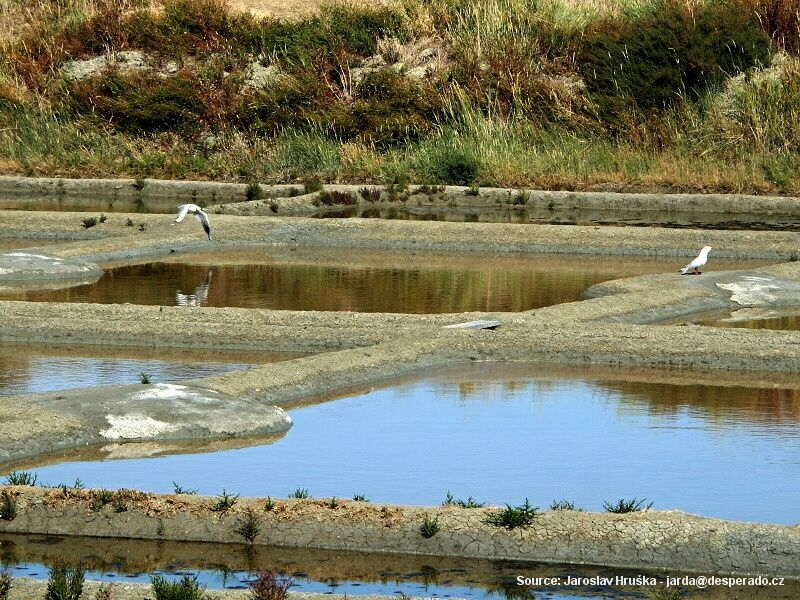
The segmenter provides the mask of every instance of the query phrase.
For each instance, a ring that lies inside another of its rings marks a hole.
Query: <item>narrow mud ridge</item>
[[[24,486],[0,487],[0,494],[16,507],[15,514],[0,519],[0,532],[239,543],[248,542],[264,545],[534,561],[548,563],[567,563],[724,574],[767,574],[800,579],[800,527],[751,524],[702,518],[678,512],[648,511],[621,515],[570,511],[547,511],[536,516],[531,525],[510,530],[486,523],[487,516],[498,508],[419,507],[387,505],[332,499],[238,499],[227,509],[221,508],[222,498],[182,495],[159,495],[127,490],[108,492],[62,488],[43,489]],[[426,518],[438,520],[438,531],[426,539],[420,528]],[[246,535],[248,522],[253,536]]]

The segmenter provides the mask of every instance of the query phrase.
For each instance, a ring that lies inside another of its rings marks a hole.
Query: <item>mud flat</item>
[[[331,397],[426,370],[478,361],[533,362],[576,367],[597,366],[683,369],[681,377],[769,385],[769,381],[792,380],[800,370],[800,332],[741,330],[654,324],[696,313],[730,307],[800,305],[800,263],[789,262],[747,271],[713,272],[713,256],[794,261],[800,252],[800,239],[796,233],[781,232],[387,221],[360,219],[332,220],[258,216],[212,215],[215,242],[208,243],[196,223],[173,224],[170,216],[115,213],[95,228],[96,238],[47,247],[47,256],[90,264],[135,263],[217,247],[252,246],[290,251],[294,246],[339,251],[345,265],[349,248],[389,249],[416,252],[510,252],[535,259],[541,253],[623,254],[674,256],[678,267],[705,245],[714,247],[707,273],[687,278],[671,273],[620,279],[595,286],[587,292],[591,299],[519,313],[471,313],[436,315],[372,314],[142,306],[0,302],[0,340],[8,341],[314,352],[312,356],[190,382],[209,393],[233,396],[240,416],[317,397]],[[314,502],[281,502],[282,510],[265,513],[265,528],[256,543],[489,557],[725,573],[777,573],[800,578],[800,529],[724,522],[677,513],[652,512],[625,516],[570,512],[543,514],[531,528],[509,532],[484,524],[481,511],[343,504],[340,510],[325,509]],[[243,501],[230,515],[208,513],[208,500],[140,494],[130,500],[134,507],[120,515],[89,509],[91,491],[59,498],[56,490],[9,489],[20,504],[19,515],[12,521],[0,520],[0,531],[105,536],[154,537],[163,519],[165,539],[236,541],[234,521],[249,504],[259,506],[259,500]],[[64,391],[57,400],[46,394],[0,399],[0,425],[5,433],[0,468],[36,463],[54,452],[110,442],[101,435],[121,421],[106,405],[122,402],[122,391],[110,389]],[[84,213],[41,213],[34,223],[24,211],[0,212],[0,228],[13,237],[79,234]],[[179,424],[185,397],[166,398],[167,408],[142,404],[137,423],[160,422],[161,427],[141,427],[122,444],[150,444]],[[420,537],[419,526],[425,513],[439,515],[443,531],[428,540]],[[497,329],[451,329],[444,326],[479,320],[499,321]],[[230,440],[230,430],[212,431],[195,431],[209,440]],[[0,256],[0,270],[14,268]]]

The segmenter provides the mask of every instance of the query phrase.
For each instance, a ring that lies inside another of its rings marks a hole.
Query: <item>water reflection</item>
[[[206,303],[212,276],[214,270],[209,270],[204,279],[195,289],[194,293],[188,294],[183,294],[179,289],[176,293],[176,305],[180,306],[195,307],[199,307]]]
[[[781,523],[800,523],[800,515],[791,500],[800,492],[800,438],[797,425],[800,397],[796,388],[774,389],[717,387],[712,385],[655,384],[548,376],[537,367],[521,373],[519,366],[504,376],[503,367],[494,365],[400,384],[335,401],[289,409],[295,427],[275,445],[201,455],[168,457],[144,461],[68,463],[37,470],[42,481],[71,481],[78,477],[93,487],[131,487],[160,492],[172,491],[173,473],[181,473],[182,483],[213,496],[223,487],[250,496],[284,497],[300,486],[318,497],[365,495],[373,501],[425,505],[440,503],[449,489],[455,496],[498,504],[519,502],[527,496],[535,506],[546,507],[554,500],[564,498],[587,510],[602,510],[602,502],[626,498],[647,498],[658,509],[678,509],[707,516],[739,520]],[[258,473],[271,473],[268,481]]]
[[[196,574],[200,584],[212,589],[235,589],[244,587],[256,572],[267,570],[295,579],[292,591],[357,595],[404,595],[416,597],[507,598],[567,600],[581,598],[641,598],[645,590],[632,586],[598,586],[587,588],[561,586],[521,587],[515,583],[519,574],[529,578],[604,577],[648,575],[663,581],[667,574],[574,565],[545,565],[523,561],[484,560],[452,557],[419,556],[269,547],[250,548],[228,544],[192,543],[156,541],[0,534],[0,564],[9,566],[14,576],[44,579],[48,577],[49,567],[58,563],[81,564],[88,569],[87,578],[92,580],[149,583],[151,574],[163,574],[171,579],[183,573]],[[787,581],[784,586],[760,587],[722,587],[691,591],[691,598],[713,600],[733,600],[746,597],[750,600],[774,600],[800,597],[800,583]]]
[[[192,264],[165,262],[110,268],[97,283],[55,291],[32,291],[0,294],[0,298],[36,301],[120,303],[171,305],[176,301],[199,302],[204,306],[336,311],[392,312],[424,314],[478,311],[521,311],[581,299],[583,291],[595,283],[624,276],[662,272],[675,272],[686,258],[576,256],[416,255],[409,253],[340,251],[335,255],[294,252],[289,258],[271,255],[263,249],[250,249],[235,256],[225,255],[192,258]],[[764,262],[715,261],[715,269],[734,268]],[[209,273],[213,269],[213,287]]]
[[[193,350],[96,346],[17,344],[4,342],[0,347],[0,396],[24,394],[79,387],[139,383],[143,372],[149,376],[152,382],[174,381],[201,377],[249,368],[254,365],[290,359],[300,355],[293,353],[279,353],[205,350],[198,352]]]

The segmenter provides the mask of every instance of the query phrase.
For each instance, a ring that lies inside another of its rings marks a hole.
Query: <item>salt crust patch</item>
[[[743,281],[727,284],[723,284],[717,283],[716,285],[721,288],[732,292],[731,300],[741,305],[750,306],[756,306],[766,304],[777,297],[767,291],[771,289],[779,289],[778,285],[767,283],[775,280],[769,278],[750,276],[744,276]]]
[[[63,259],[56,257],[48,256],[17,252],[12,253],[7,253],[6,256],[21,257],[39,258],[39,259],[55,261],[60,261]]]
[[[161,433],[178,430],[180,426],[174,425],[153,419],[149,417],[139,414],[121,415],[120,416],[106,415],[106,419],[111,427],[109,429],[101,431],[100,435],[108,439],[137,439],[153,437]]]
[[[170,399],[175,399],[188,396],[197,395],[195,392],[186,392],[187,386],[163,383],[157,383],[149,386],[146,390],[136,393],[131,396],[132,400]]]

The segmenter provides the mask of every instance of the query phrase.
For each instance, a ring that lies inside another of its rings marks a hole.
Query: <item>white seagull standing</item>
[[[700,268],[707,263],[708,254],[712,248],[709,246],[704,246],[698,256],[686,266],[679,271],[682,274],[701,274]]]
[[[193,214],[201,224],[208,237],[211,241],[211,229],[207,214],[198,206],[194,204],[185,204],[178,207],[178,215],[174,222],[181,222],[188,213]]]

